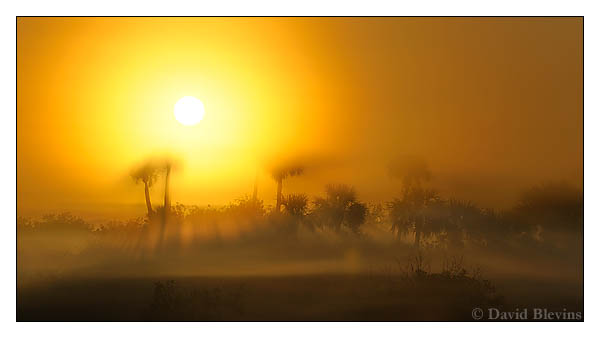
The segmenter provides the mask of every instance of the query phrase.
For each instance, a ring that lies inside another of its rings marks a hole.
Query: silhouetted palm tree
[[[335,231],[340,231],[346,210],[356,199],[356,193],[353,187],[342,184],[328,184],[326,187],[326,198],[320,201],[317,199],[316,203],[325,206],[329,211],[333,227]]]
[[[507,216],[510,220],[513,233],[527,234],[524,238],[529,238],[538,242],[557,243],[562,247],[572,246],[580,248],[583,243],[583,191],[565,182],[554,182],[550,181],[536,186],[524,192],[516,206],[507,212]]]
[[[164,240],[166,230],[166,226],[169,218],[169,214],[171,213],[171,206],[169,186],[170,184],[170,176],[173,165],[173,161],[167,158],[164,162],[163,170],[165,171],[165,177],[164,200],[164,207],[162,211],[162,216],[160,232],[159,239],[159,248],[161,247]]]
[[[420,157],[412,156],[403,156],[395,159],[389,163],[388,170],[391,177],[396,179],[400,179],[402,183],[404,192],[414,188],[420,188],[423,182],[429,181],[431,178],[431,173],[426,161]]]
[[[415,236],[414,245],[419,249],[422,235],[429,235],[443,228],[443,202],[435,191],[418,188],[412,188],[406,190],[401,199],[394,199],[389,205],[389,214],[392,225],[391,230],[396,234],[415,232]]]
[[[361,226],[365,223],[367,215],[368,209],[366,205],[362,203],[354,201],[348,208],[346,213],[345,222],[347,226],[354,234],[359,235],[361,234]]]
[[[166,212],[170,211],[171,206],[170,199],[169,191],[170,175],[172,167],[172,163],[170,161],[166,161],[165,166],[165,179],[164,200],[164,205]]]
[[[289,194],[287,197],[283,198],[282,204],[285,206],[285,211],[289,214],[295,217],[300,218],[306,215],[307,210],[308,206],[308,197],[304,194]]]
[[[455,199],[447,201],[446,206],[447,211],[445,215],[446,222],[446,226],[445,230],[448,242],[448,244],[454,247],[462,247],[464,238],[471,233],[476,232],[486,224],[488,223],[482,210],[469,201],[460,201]]]
[[[511,216],[522,221],[526,224],[534,227],[538,225],[548,229],[563,231],[567,230],[579,232],[583,231],[583,192],[565,182],[554,182],[550,181],[539,185],[527,190],[522,194],[516,207],[511,210]]]
[[[431,173],[425,160],[416,156],[401,156],[390,162],[388,166],[389,173],[392,178],[400,179],[402,183],[402,195],[400,199],[394,199],[388,206],[390,210],[390,216],[392,224],[392,230],[396,235],[414,231],[415,235],[415,247],[419,248],[422,234],[425,232],[430,234],[434,225],[429,218],[432,214],[439,213],[441,209],[441,204],[443,203],[435,191],[422,188],[422,183],[431,180]]]
[[[289,177],[301,175],[304,171],[303,166],[299,165],[289,165],[285,166],[281,166],[276,168],[272,170],[271,174],[273,178],[277,183],[277,196],[276,209],[275,207],[276,212],[280,212],[282,203],[282,188],[283,180]]]
[[[319,197],[314,200],[315,208],[314,215],[327,225],[332,227],[334,231],[339,232],[342,230],[342,226],[346,226],[353,232],[357,234],[360,232],[360,227],[366,220],[367,209],[365,205],[357,201],[356,193],[353,187],[343,184],[328,184],[326,187],[326,198]]]
[[[131,172],[131,176],[137,184],[140,181],[144,183],[145,199],[149,218],[153,213],[153,211],[150,198],[149,189],[154,183],[158,176],[158,168],[150,163],[146,163],[141,166],[135,169]]]

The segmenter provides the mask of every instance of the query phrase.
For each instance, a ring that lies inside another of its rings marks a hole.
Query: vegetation
[[[282,194],[283,179],[303,173],[303,166],[288,166],[272,172],[277,184],[277,204],[271,209],[254,195],[241,198],[223,207],[207,207],[170,205],[169,180],[172,162],[145,163],[130,174],[135,181],[144,183],[147,216],[124,221],[92,223],[66,213],[33,218],[17,218],[18,282],[21,287],[39,283],[41,274],[59,274],[72,279],[99,276],[158,276],[256,274],[317,273],[357,273],[361,281],[352,282],[345,276],[344,296],[331,296],[331,304],[351,304],[355,310],[340,311],[340,317],[294,312],[269,312],[269,317],[257,317],[261,309],[247,310],[262,300],[247,301],[245,291],[235,286],[222,287],[217,283],[195,287],[182,286],[176,281],[156,282],[150,304],[140,305],[138,320],[294,320],[301,318],[312,320],[395,320],[393,313],[402,313],[405,321],[420,313],[415,319],[442,320],[467,320],[472,307],[503,306],[504,300],[489,280],[482,277],[480,270],[465,268],[462,258],[445,259],[448,255],[467,257],[477,262],[495,259],[518,261],[525,257],[531,262],[549,262],[553,265],[570,266],[570,277],[580,278],[583,219],[583,193],[564,183],[550,182],[525,191],[516,206],[503,210],[489,210],[477,207],[473,202],[445,198],[426,184],[432,175],[423,163],[415,160],[409,165],[391,164],[390,171],[401,183],[397,198],[383,204],[367,204],[361,201],[355,188],[346,184],[327,184],[323,195],[311,197],[302,193]],[[153,209],[148,191],[163,173],[165,181],[165,204]],[[318,280],[314,290],[303,289],[303,297],[328,297],[322,293],[330,287],[327,281]],[[266,279],[255,283],[255,294],[273,288]],[[426,314],[427,306],[439,306],[441,313]],[[408,258],[397,259],[395,268],[388,266],[390,259],[403,256]],[[434,259],[434,266],[424,256]]]
[[[153,163],[147,162],[132,171],[131,174],[132,179],[137,183],[141,181],[144,185],[145,197],[145,201],[147,209],[147,214],[149,217],[153,214],[153,210],[150,198],[150,194],[149,190],[156,180],[158,176],[158,169]]]
[[[304,168],[302,165],[294,164],[287,164],[283,165],[277,166],[273,168],[271,173],[272,177],[277,183],[277,200],[275,208],[276,212],[280,212],[283,199],[282,190],[283,182],[286,178],[300,175],[304,172]]]
[[[290,194],[282,198],[283,211],[267,210],[261,200],[245,197],[221,208],[175,205],[170,208],[168,221],[163,223],[163,217],[140,218],[127,221],[114,221],[101,224],[92,224],[69,214],[48,215],[38,219],[20,217],[17,221],[20,249],[28,249],[29,240],[48,241],[44,247],[53,247],[52,241],[70,241],[84,247],[109,237],[113,248],[117,242],[148,251],[158,247],[163,240],[177,246],[183,242],[199,244],[219,239],[243,237],[249,239],[276,237],[278,241],[285,241],[285,237],[296,238],[299,232],[311,233],[312,238],[355,235],[367,243],[382,241],[381,229],[387,229],[388,236],[398,243],[411,244],[417,248],[440,248],[458,250],[476,248],[499,252],[508,248],[514,251],[518,247],[560,248],[571,251],[581,245],[583,217],[581,193],[564,184],[548,183],[526,192],[516,206],[501,212],[482,209],[469,202],[441,198],[434,190],[417,187],[403,189],[402,197],[389,202],[387,206],[370,205],[360,202],[354,189],[350,185],[332,184],[325,186],[325,195],[311,198],[304,194]],[[164,206],[152,212],[158,216],[165,215]],[[277,232],[285,227],[286,232]]]

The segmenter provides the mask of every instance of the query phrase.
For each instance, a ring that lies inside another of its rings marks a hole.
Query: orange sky
[[[180,166],[173,175],[173,200],[189,204],[222,204],[252,192],[254,177],[259,171],[259,194],[268,205],[275,202],[275,186],[264,169],[273,158],[300,156],[308,163],[305,175],[285,182],[284,191],[318,194],[328,182],[353,184],[364,201],[385,201],[397,194],[398,186],[386,173],[386,163],[396,155],[415,154],[428,160],[434,178],[431,184],[448,196],[471,199],[481,205],[502,207],[512,203],[521,189],[546,180],[566,180],[581,187],[583,171],[582,18],[18,18],[17,25],[17,201],[19,214],[58,210],[92,210],[138,203],[143,214],[143,189],[127,177],[132,166],[152,155],[170,153],[180,159]],[[183,126],[173,118],[173,104],[187,94],[201,99],[206,107],[206,118],[196,126]],[[152,196],[157,203],[163,190],[156,186]]]

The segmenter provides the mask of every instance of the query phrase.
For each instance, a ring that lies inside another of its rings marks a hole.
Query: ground
[[[470,278],[448,278],[438,274],[431,274],[421,277],[407,278],[395,275],[339,274],[335,275],[257,276],[253,277],[195,277],[109,278],[56,280],[36,286],[22,287],[17,290],[17,321],[24,321],[472,321],[472,310],[477,307],[482,308],[494,307],[507,311],[526,308],[545,308],[551,311],[583,311],[581,284],[530,279],[500,278],[487,285]]]

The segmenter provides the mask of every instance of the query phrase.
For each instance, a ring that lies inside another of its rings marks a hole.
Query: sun
[[[184,125],[189,126],[195,125],[203,119],[205,113],[204,104],[198,99],[192,96],[185,96],[177,101],[174,107],[174,114],[177,121]]]

